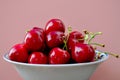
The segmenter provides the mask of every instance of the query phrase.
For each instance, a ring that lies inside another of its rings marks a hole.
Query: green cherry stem
[[[96,45],[101,47],[105,47],[105,44],[93,43],[89,43],[92,45]]]
[[[82,31],[85,33],[85,38],[84,39],[86,40],[87,44],[92,45],[100,46],[101,47],[105,47],[105,44],[93,43],[92,44],[92,40],[98,35],[101,35],[102,33],[103,32],[99,32],[93,33],[94,32],[89,32],[86,30]],[[120,55],[109,52],[100,52],[100,54],[103,53],[111,55],[117,58],[119,58],[119,56]],[[93,48],[96,49],[96,48],[97,47]]]
[[[63,36],[63,41],[64,45],[63,48],[64,50],[68,50],[67,47],[67,36]]]
[[[86,30],[84,30],[82,31],[86,34],[88,34],[90,33]]]
[[[88,44],[89,36],[90,38],[89,33],[87,30],[83,30],[84,34],[85,34],[84,39]]]
[[[119,55],[114,53],[108,52],[99,52],[99,54],[106,53],[104,54],[108,54],[117,58],[119,58]]]
[[[69,35],[72,31],[72,27],[70,25],[68,28],[68,33]]]
[[[86,30],[84,30],[85,36],[84,40],[85,39],[87,43],[88,44],[95,45],[103,47],[105,47],[105,45],[103,44],[96,43],[92,43],[92,41],[97,35],[101,35],[102,33],[103,32],[99,32],[93,33],[94,32],[89,32]]]
[[[119,58],[119,55],[114,53],[108,52],[103,52],[105,53],[113,56],[117,58]]]
[[[88,41],[88,44],[91,44],[91,42],[97,35],[101,35],[103,33],[101,32],[97,32],[95,33],[89,32],[90,38]]]
[[[26,34],[27,33],[31,30],[26,30]]]
[[[70,25],[67,30],[68,30],[68,34],[65,36],[63,36],[63,41],[64,45],[63,48],[64,50],[68,50],[67,46],[67,42],[69,37],[69,35],[72,31],[72,27]]]

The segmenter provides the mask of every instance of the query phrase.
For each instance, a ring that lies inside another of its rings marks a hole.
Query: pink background
[[[107,47],[103,48],[98,48],[104,51],[108,51],[120,54],[120,27],[120,0],[0,0],[0,50],[0,80],[22,80],[22,79],[18,74],[15,69],[12,65],[4,61],[2,57],[14,44],[22,42],[24,38],[26,31],[30,29],[34,26],[44,27],[46,22],[50,19],[53,18],[60,18],[65,24],[67,26],[71,25],[72,26],[74,30],[78,30],[82,31],[84,29],[95,32],[99,31],[103,31],[103,35],[96,38],[95,40],[98,42],[105,43]],[[91,80],[120,80],[120,60],[110,56],[110,58],[105,62],[100,65],[90,79]]]

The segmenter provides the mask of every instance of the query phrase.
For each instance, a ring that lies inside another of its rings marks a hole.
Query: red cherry
[[[35,64],[47,64],[48,62],[47,56],[41,52],[34,52],[32,53],[31,53],[28,59],[28,63]]]
[[[65,50],[61,49],[57,47],[55,48],[54,48],[50,51],[49,56],[49,63],[52,64],[65,64],[69,62],[70,58],[70,54]]]
[[[71,52],[72,56],[72,59],[76,62],[78,63],[89,62],[93,61],[95,56],[95,52],[92,46],[87,44],[79,43],[77,44],[75,44],[72,48],[72,54]]]
[[[65,31],[65,27],[63,23],[60,19],[52,19],[48,21],[45,27],[45,33],[47,34],[52,31],[60,31],[64,33]]]
[[[45,32],[44,29],[37,27],[33,27],[34,30],[39,30],[37,31],[41,32],[42,39],[44,40],[45,36]]]
[[[67,46],[69,51],[71,51],[71,47],[75,45],[73,44],[82,43],[84,42],[84,40],[83,38],[85,37],[82,35],[83,34],[78,31],[74,31],[70,33],[68,39]]]
[[[27,62],[28,57],[28,53],[24,45],[25,44],[17,44],[13,46],[10,50],[8,54],[9,59],[14,61],[21,62]]]
[[[63,44],[63,39],[64,33],[59,31],[53,31],[51,32],[46,35],[46,43],[49,48],[59,47],[63,45],[64,43]]]
[[[45,39],[44,41],[45,38],[45,34],[43,29],[41,28],[33,28],[32,30],[28,31],[28,32],[25,37],[24,42],[27,49],[31,51],[37,51],[41,50],[44,44]]]
[[[47,48],[45,40],[45,31],[41,28],[37,27],[33,27],[33,29],[40,31],[42,35],[41,34],[43,41],[44,41],[43,46],[41,50],[42,51],[43,51]]]

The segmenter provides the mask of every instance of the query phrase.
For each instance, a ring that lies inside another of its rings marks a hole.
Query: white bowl
[[[24,80],[89,80],[90,77],[96,69],[100,63],[101,63],[108,59],[108,55],[106,54],[99,60],[93,62],[83,63],[67,64],[52,65],[50,64],[33,64],[23,63],[12,61],[8,59],[8,54],[5,54],[3,58],[8,62],[13,64],[14,66],[15,64],[16,69],[21,76],[22,76]],[[100,51],[96,51],[97,54]]]

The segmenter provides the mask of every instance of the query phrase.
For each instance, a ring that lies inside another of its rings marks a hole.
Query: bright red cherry
[[[28,59],[28,63],[35,64],[47,64],[48,62],[47,56],[41,52],[34,52],[32,53],[31,53]]]
[[[72,56],[72,59],[76,62],[78,63],[89,62],[93,61],[95,56],[95,52],[92,46],[87,44],[79,43],[75,44],[72,48],[72,54],[71,52]]]
[[[24,45],[25,44],[17,44],[13,46],[10,50],[8,54],[9,59],[14,61],[21,62],[27,62],[28,57],[28,53]]]
[[[41,32],[42,39],[44,40],[45,36],[45,32],[43,28],[37,27],[33,27],[34,30],[39,30],[37,31]]]
[[[65,27],[63,23],[60,19],[52,19],[48,21],[45,27],[45,33],[47,34],[52,31],[60,31],[64,33],[65,31]]]
[[[32,30],[28,31],[25,37],[24,42],[27,49],[31,51],[38,51],[42,49],[44,44],[45,39],[44,41],[45,38],[45,34],[43,29],[41,28],[34,27]]]
[[[37,30],[42,33],[41,34],[43,41],[44,41],[43,46],[41,50],[42,51],[44,51],[46,48],[45,36],[45,32],[43,28],[37,27],[33,27],[33,29]]]
[[[59,31],[53,31],[49,33],[46,35],[46,43],[49,48],[59,47],[64,45],[63,40],[64,33]]]
[[[49,56],[49,63],[52,64],[65,64],[69,62],[70,58],[70,54],[65,50],[61,49],[57,47],[55,48],[54,48],[50,51]]]
[[[81,43],[85,42],[84,41],[84,36],[82,35],[83,34],[78,31],[74,31],[70,33],[68,38],[67,47],[68,45],[68,50],[71,51],[71,46],[74,46],[74,44]]]

